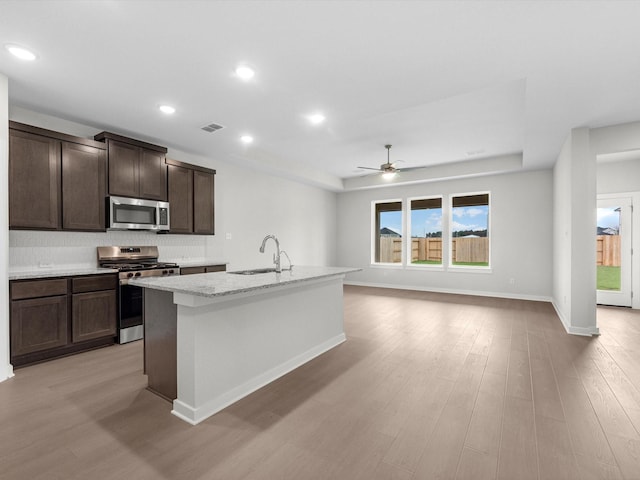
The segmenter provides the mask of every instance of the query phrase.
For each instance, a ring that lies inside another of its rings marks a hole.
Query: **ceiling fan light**
[[[395,177],[396,173],[395,171],[387,171],[382,174],[382,178],[386,180],[390,180]]]
[[[11,54],[18,58],[22,60],[28,61],[32,61],[37,59],[37,55],[29,49],[13,44],[6,44],[5,47]]]

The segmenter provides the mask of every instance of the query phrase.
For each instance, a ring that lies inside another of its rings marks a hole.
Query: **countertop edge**
[[[118,273],[118,270],[105,268],[73,268],[71,269],[59,269],[61,270],[52,269],[32,271],[28,270],[22,271],[9,271],[8,276],[9,281],[20,280],[39,279],[60,277],[79,276],[88,275],[107,274]]]
[[[312,273],[300,278],[282,279],[265,284],[240,286],[218,292],[212,292],[202,291],[192,288],[162,285],[158,283],[159,278],[147,278],[130,280],[128,284],[184,295],[189,295],[207,298],[215,298],[226,297],[261,290],[266,290],[277,287],[292,286],[298,283],[302,283],[319,279],[337,276],[343,276],[350,273],[361,271],[361,268],[339,267],[332,267],[340,270]],[[209,279],[222,278],[230,278],[226,275],[234,275],[227,272],[218,272],[199,275],[206,275]],[[169,277],[166,279],[175,279],[181,277]],[[236,278],[241,281],[242,276],[237,276]],[[190,281],[196,276],[190,275]],[[269,273],[265,275],[278,275]],[[305,267],[293,267],[301,269]],[[203,280],[202,285],[207,284]],[[214,288],[210,286],[206,288]]]

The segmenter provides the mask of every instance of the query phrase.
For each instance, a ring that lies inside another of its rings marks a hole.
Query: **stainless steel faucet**
[[[267,235],[263,240],[259,251],[264,254],[266,241],[272,238],[276,244],[276,252],[273,256],[273,263],[275,264],[277,273],[281,273],[280,255],[280,251],[279,242],[275,235]]]
[[[289,263],[289,268],[283,270],[287,270],[292,271],[293,267],[293,265],[289,256],[286,251],[282,250],[281,249],[280,254],[285,256],[287,259]]]

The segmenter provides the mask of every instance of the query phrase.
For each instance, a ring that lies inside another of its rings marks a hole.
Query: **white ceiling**
[[[570,128],[595,127],[640,120],[640,2],[594,1],[162,1],[5,1],[0,1],[0,43],[17,43],[35,50],[40,59],[27,64],[0,49],[0,71],[10,79],[10,104],[149,141],[210,159],[213,167],[221,160],[254,166],[335,189],[357,188],[381,182],[377,176],[359,179],[358,166],[377,167],[386,160],[385,144],[392,143],[391,160],[403,160],[399,167],[426,166],[425,179],[449,162],[460,162],[465,172],[487,172],[494,157],[520,154],[518,162],[501,162],[513,168],[533,169],[551,167]],[[241,61],[252,65],[258,74],[251,82],[241,82],[232,72]],[[320,126],[311,126],[304,116],[321,110],[328,119]],[[169,117],[156,110],[162,102],[176,106],[177,113]],[[210,135],[199,128],[214,121],[226,128]],[[249,148],[237,140],[245,132],[256,137]],[[421,175],[407,171],[415,182]]]

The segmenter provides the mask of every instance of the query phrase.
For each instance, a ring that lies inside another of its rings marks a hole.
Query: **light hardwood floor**
[[[550,304],[534,302],[356,287],[345,287],[346,342],[193,428],[170,414],[170,404],[144,389],[141,342],[103,349],[17,370],[15,377],[0,384],[0,479],[136,479],[250,479],[369,479],[640,479],[640,311],[601,307],[597,313],[602,336],[589,338],[566,335]]]

